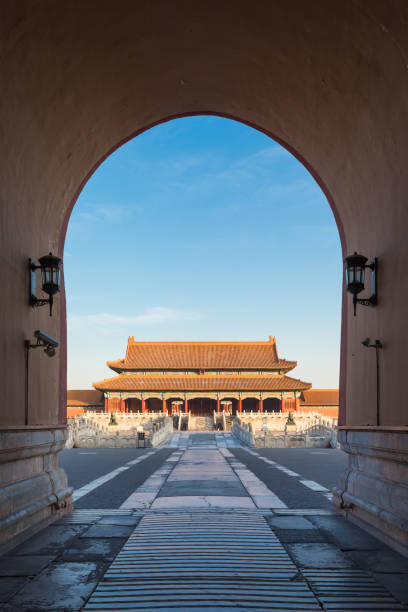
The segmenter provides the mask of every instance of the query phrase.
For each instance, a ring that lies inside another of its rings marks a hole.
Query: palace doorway
[[[196,398],[189,400],[188,404],[190,412],[191,412],[192,416],[212,416],[213,412],[217,408],[217,404],[216,400],[208,398]]]

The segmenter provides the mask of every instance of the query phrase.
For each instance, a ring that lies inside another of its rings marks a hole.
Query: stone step
[[[191,416],[190,423],[190,430],[195,431],[212,431],[214,428],[213,417],[209,416],[208,417],[204,416]]]

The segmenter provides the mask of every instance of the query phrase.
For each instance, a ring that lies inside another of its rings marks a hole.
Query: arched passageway
[[[3,281],[1,370],[4,378],[1,422],[4,453],[1,460],[8,464],[6,485],[15,502],[0,507],[4,523],[1,536],[6,541],[41,522],[52,519],[71,498],[62,470],[41,468],[36,458],[52,454],[54,465],[64,437],[66,377],[66,331],[64,294],[57,298],[52,319],[43,310],[27,306],[27,259],[51,251],[62,255],[69,214],[85,182],[102,160],[125,140],[171,117],[208,112],[238,119],[269,134],[301,159],[324,191],[336,217],[345,256],[355,250],[380,259],[379,302],[376,308],[359,307],[355,318],[347,295],[343,300],[340,391],[341,395],[340,440],[345,450],[358,457],[358,470],[354,460],[336,494],[335,503],[354,520],[369,524],[397,547],[408,547],[407,533],[404,527],[407,488],[402,476],[406,462],[407,419],[403,404],[407,330],[404,305],[408,291],[406,263],[408,128],[406,62],[408,46],[405,29],[408,13],[406,3],[361,2],[305,3],[301,0],[258,3],[256,11],[248,0],[235,2],[233,14],[229,3],[156,2],[153,15],[150,3],[108,2],[71,3],[63,7],[48,0],[40,4],[7,2],[4,7],[1,38],[3,95],[0,103],[3,128],[0,139],[3,175],[0,191],[2,206],[1,272]],[[23,341],[40,327],[62,342],[57,357],[50,361],[43,353],[32,360],[28,392],[24,388],[25,357]],[[373,352],[360,344],[366,336],[383,341],[380,372],[381,406],[376,408],[376,372]],[[313,273],[310,279],[324,298],[324,283]],[[13,497],[23,481],[26,494]],[[21,520],[22,513],[31,517],[28,523]],[[33,457],[23,465],[21,457]]]

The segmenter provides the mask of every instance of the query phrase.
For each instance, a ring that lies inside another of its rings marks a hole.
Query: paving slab
[[[324,534],[323,534],[316,529],[308,529],[304,530],[298,529],[273,529],[278,538],[281,542],[286,544],[301,543],[327,543],[327,540]]]
[[[23,586],[26,581],[27,577],[0,577],[0,602],[4,602],[18,591]]]
[[[30,538],[25,542],[13,549],[13,555],[48,554],[58,554],[64,550],[70,542],[86,529],[86,526],[51,525],[44,530]]]
[[[268,519],[268,523],[270,524],[272,528],[282,529],[305,530],[311,530],[313,529],[317,531],[317,527],[309,520],[303,517],[299,516],[280,516],[278,517],[272,517]]]
[[[55,556],[43,555],[36,555],[16,556],[7,555],[0,557],[0,576],[34,576],[40,572],[55,559]]]
[[[89,538],[77,539],[74,544],[64,551],[60,558],[65,561],[108,561],[112,561],[116,555],[126,542],[126,538],[99,538],[95,539]]]
[[[213,495],[224,496],[247,496],[247,492],[242,485],[237,479],[233,480],[213,480],[208,479],[204,480],[187,480],[167,481],[160,491],[159,497],[165,497],[186,495],[215,496]]]
[[[408,574],[408,559],[397,552],[390,549],[383,549],[385,550],[373,551],[352,550],[346,552],[347,556],[352,560],[360,567],[374,572],[385,573]],[[405,577],[408,581],[408,576]]]
[[[103,517],[98,521],[98,525],[104,524],[111,525],[119,525],[136,526],[140,520],[140,516],[134,516],[108,515]]]
[[[389,591],[398,599],[404,604],[408,606],[408,582],[406,574],[393,574],[381,573],[373,572],[373,577]]]
[[[133,526],[124,525],[120,525],[102,524],[98,523],[98,524],[92,526],[80,536],[81,539],[88,538],[106,538],[129,537],[133,530]]]
[[[355,566],[351,559],[347,558],[341,550],[331,544],[319,543],[296,543],[286,545],[286,548],[296,564],[302,568],[313,568],[334,569],[353,568]]]
[[[187,508],[187,507],[202,508],[219,508],[223,507],[236,508],[255,508],[253,501],[248,497],[236,496],[180,496],[178,497],[159,497],[153,502],[152,507],[154,509]]]
[[[98,564],[89,562],[83,563],[67,563],[54,564],[41,573],[37,579],[30,581],[15,595],[8,601],[9,610],[38,611],[57,611],[62,610],[67,611],[80,610],[96,586],[103,573],[106,564]]]
[[[343,550],[376,550],[389,548],[385,544],[370,534],[357,526],[351,523],[341,516],[317,516],[310,517],[310,521],[320,530],[325,533],[330,541],[338,546]]]

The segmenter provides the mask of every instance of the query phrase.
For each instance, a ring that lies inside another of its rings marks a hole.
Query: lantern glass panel
[[[45,285],[51,283],[52,283],[53,278],[53,269],[49,267],[47,267],[42,269],[42,284]]]
[[[346,282],[347,290],[353,294],[356,295],[364,290],[365,274],[365,267],[367,259],[366,257],[354,253],[354,255],[347,257],[345,261],[346,265]]]
[[[42,290],[49,295],[53,295],[59,291],[60,287],[60,266],[61,260],[50,253],[49,256],[45,256],[40,259],[42,279]]]
[[[365,268],[363,267],[356,267],[355,270],[355,282],[361,283],[364,287],[365,277]]]

